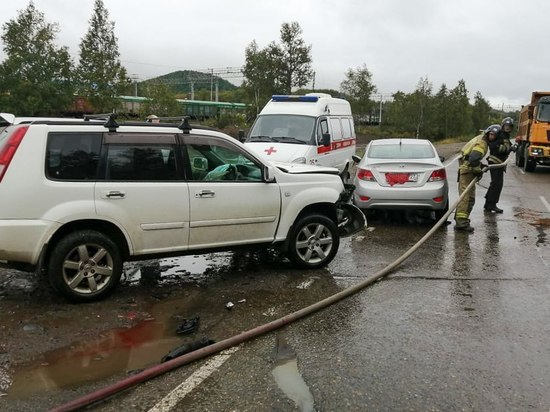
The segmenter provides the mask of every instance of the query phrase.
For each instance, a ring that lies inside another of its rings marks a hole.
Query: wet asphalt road
[[[550,411],[550,252],[548,234],[550,227],[550,167],[526,175],[512,165],[507,172],[500,207],[506,210],[502,216],[482,213],[482,197],[489,182],[486,175],[477,187],[478,201],[472,219],[474,234],[455,233],[451,225],[442,228],[392,274],[355,295],[305,319],[239,346],[234,353],[194,363],[156,378],[92,407],[93,411],[150,410],[160,401],[172,406],[152,410],[221,411],[365,411],[424,410],[447,411]],[[266,252],[229,253],[146,262],[126,267],[126,281],[109,300],[88,305],[67,305],[31,275],[5,270],[0,281],[0,390],[3,384],[8,395],[0,398],[1,410],[47,410],[113,383],[142,368],[156,364],[171,348],[206,337],[217,341],[278,318],[357,283],[388,265],[418,241],[431,227],[430,216],[394,213],[369,217],[369,229],[343,241],[336,259],[327,269],[307,272],[296,270],[278,256]],[[200,316],[198,331],[181,337],[174,333],[183,320]],[[456,199],[456,163],[448,166],[452,200]]]

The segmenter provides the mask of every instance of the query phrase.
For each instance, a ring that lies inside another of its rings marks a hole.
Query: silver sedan
[[[393,138],[372,140],[367,146],[363,157],[358,164],[354,182],[356,188],[354,194],[354,204],[361,209],[407,209],[430,210],[435,211],[437,219],[441,218],[448,210],[449,205],[447,176],[443,161],[430,141],[425,139]]]

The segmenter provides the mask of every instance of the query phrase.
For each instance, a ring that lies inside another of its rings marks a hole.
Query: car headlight
[[[304,157],[298,157],[300,158],[293,159],[291,163],[304,164],[306,164],[306,158]]]

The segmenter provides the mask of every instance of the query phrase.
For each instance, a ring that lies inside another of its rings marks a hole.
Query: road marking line
[[[550,212],[550,205],[547,200],[546,200],[544,196],[541,196],[539,197],[541,201],[548,211]]]
[[[215,371],[224,364],[239,347],[233,347],[222,352],[218,355],[208,360],[202,367],[197,370],[183,382],[174,389],[166,396],[147,412],[166,412],[172,410],[177,404],[181,400],[190,393]]]

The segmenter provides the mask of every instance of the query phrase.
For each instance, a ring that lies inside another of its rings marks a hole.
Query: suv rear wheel
[[[70,300],[77,302],[87,302],[101,299],[109,295],[119,282],[122,272],[122,260],[120,251],[116,244],[103,233],[91,230],[81,230],[69,234],[60,240],[53,250],[48,265],[48,276],[52,286]]]
[[[299,219],[292,228],[288,241],[288,255],[291,261],[297,266],[303,268],[315,268],[327,265],[336,255],[339,245],[339,236],[337,226],[332,220],[325,216],[316,214],[314,215],[307,215]]]

